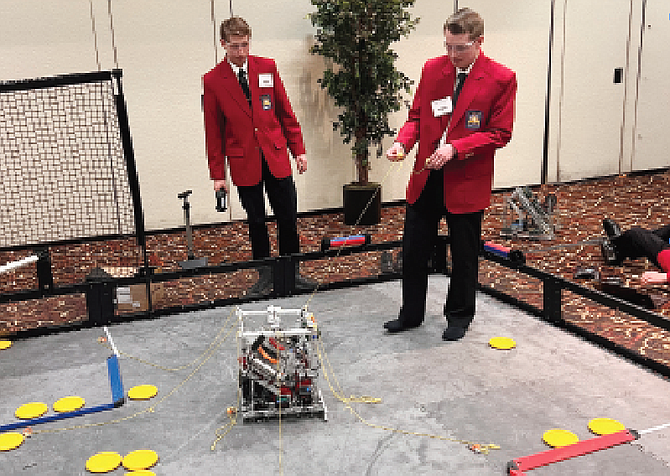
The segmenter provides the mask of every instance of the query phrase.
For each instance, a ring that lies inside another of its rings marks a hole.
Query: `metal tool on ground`
[[[591,245],[600,245],[608,239],[605,237],[599,237],[597,238],[589,239],[573,243],[561,243],[547,247],[537,248],[530,248],[524,251],[514,249],[489,241],[483,242],[483,250],[521,264],[525,262],[527,255],[535,255],[561,249],[574,248]]]
[[[597,238],[589,239],[573,243],[562,243],[547,247],[536,249],[529,249],[525,251],[525,255],[542,253],[559,249],[564,249],[592,245],[600,245],[608,239],[605,237],[599,237]]]
[[[192,194],[192,190],[188,190],[177,195],[179,199],[183,200],[184,219],[187,239],[188,259],[184,261],[179,262],[180,267],[183,269],[193,269],[207,266],[207,257],[201,258],[195,258],[194,250],[192,229],[190,219],[190,204],[187,198]]]

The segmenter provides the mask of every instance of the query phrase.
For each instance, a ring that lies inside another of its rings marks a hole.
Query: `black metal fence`
[[[29,329],[19,332],[18,336],[29,336],[125,321],[150,318],[188,311],[240,304],[254,300],[275,298],[309,293],[313,290],[297,290],[295,280],[295,268],[301,263],[313,263],[315,267],[329,267],[331,259],[359,255],[382,255],[381,264],[363,277],[318,284],[318,291],[400,279],[402,274],[401,255],[397,254],[401,241],[362,245],[255,261],[250,261],[157,273],[150,268],[143,269],[134,276],[122,278],[90,274],[86,282],[63,286],[46,285],[53,281],[47,251],[41,252],[36,268],[40,285],[36,290],[0,294],[0,304],[76,294],[82,294],[86,297],[87,319],[63,325]],[[627,301],[492,253],[483,250],[484,258],[541,282],[542,308],[487,285],[480,285],[480,290],[527,312],[665,376],[670,376],[670,369],[667,365],[621,345],[564,318],[563,299],[565,293],[571,293],[641,320],[659,329],[670,330],[670,322],[661,315]],[[262,266],[272,268],[274,280],[273,291],[263,296],[250,296],[240,293],[230,297],[217,299],[203,299],[197,302],[179,303],[168,306],[154,307],[151,299],[153,286],[198,277],[224,276],[245,270],[252,271]],[[138,285],[145,287],[148,305],[135,312],[117,313],[118,288]],[[432,257],[431,266],[434,273],[449,274],[447,256],[448,236],[443,236]],[[395,260],[391,258],[395,252]]]

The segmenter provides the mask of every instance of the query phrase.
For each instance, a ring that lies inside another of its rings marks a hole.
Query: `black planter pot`
[[[365,185],[351,183],[343,185],[344,222],[348,225],[375,225],[380,223],[381,219],[381,184],[375,183],[369,183]]]

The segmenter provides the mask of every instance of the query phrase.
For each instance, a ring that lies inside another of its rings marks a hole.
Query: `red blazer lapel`
[[[249,55],[248,60],[248,78],[250,90],[251,98],[252,106],[257,99],[259,95],[259,66],[257,61],[255,57]]]
[[[461,121],[468,107],[472,101],[479,93],[481,86],[480,80],[484,75],[484,55],[480,52],[479,56],[475,62],[460,93],[457,104],[455,106],[450,124],[449,125],[449,133],[453,129],[456,124]]]
[[[445,66],[442,71],[443,76],[440,82],[440,89],[444,91],[442,97],[452,97],[453,93],[453,86],[455,79],[455,69],[453,65],[449,62],[448,66]],[[440,118],[441,130],[443,133],[446,130],[450,123],[450,121],[453,113],[453,109],[451,114],[444,115]]]
[[[222,80],[231,97],[237,102],[241,110],[245,112],[250,118],[252,114],[245,95],[239,83],[238,79],[227,60],[223,60],[224,66],[222,70]]]

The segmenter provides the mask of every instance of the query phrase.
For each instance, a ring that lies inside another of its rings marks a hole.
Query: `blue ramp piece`
[[[15,423],[0,426],[0,433],[20,428],[23,428],[49,422],[57,421],[84,415],[110,410],[122,406],[125,402],[125,393],[123,387],[118,359],[117,355],[111,355],[107,360],[108,374],[112,395],[112,403],[104,404],[88,408],[83,408],[79,410],[43,417],[20,421]]]
[[[107,360],[108,372],[112,395],[112,402],[115,407],[118,407],[124,404],[125,400],[125,394],[121,376],[118,358],[116,355],[112,355]]]

